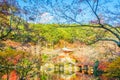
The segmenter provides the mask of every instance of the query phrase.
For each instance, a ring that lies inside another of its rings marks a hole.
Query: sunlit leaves
[[[64,40],[69,42],[73,42],[77,40],[79,40],[79,41],[87,44],[90,43],[98,38],[100,38],[106,36],[104,32],[102,29],[97,29],[86,27],[88,28],[84,27],[86,28],[82,27],[69,27],[70,25],[66,25],[64,26],[69,26],[67,27],[60,27],[59,25],[51,24],[36,24],[35,26],[34,24],[33,30],[39,30],[39,36],[44,37],[47,42],[50,43],[48,42],[52,43],[50,42],[56,43],[60,41],[60,40]],[[74,23],[73,26],[75,26]],[[102,34],[103,32],[104,34]]]
[[[105,75],[112,78],[119,78],[120,80],[120,64],[119,66],[120,61],[120,57],[117,58],[110,63],[105,71],[106,71],[106,74]]]

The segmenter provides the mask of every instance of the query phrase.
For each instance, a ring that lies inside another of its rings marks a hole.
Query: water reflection
[[[81,73],[83,72],[79,72],[79,67],[74,66],[72,65],[73,66],[67,65],[57,65],[53,67],[48,66],[50,67],[46,68],[46,71],[44,66],[44,70],[42,72],[41,76],[41,80],[96,80],[94,76],[93,75],[85,74]]]
[[[95,77],[93,75],[89,75],[81,73],[78,72],[69,74],[59,73],[54,73],[50,74],[46,72],[47,73],[43,72],[45,73],[42,73],[41,78],[41,80],[95,80]]]

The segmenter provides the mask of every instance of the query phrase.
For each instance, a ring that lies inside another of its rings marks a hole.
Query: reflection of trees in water
[[[95,80],[95,77],[92,75],[88,75],[80,73],[76,73],[76,79],[74,80]]]
[[[64,73],[54,73],[50,74],[48,73],[44,73],[40,76],[42,76],[41,79],[42,80],[93,80],[97,79],[93,76],[92,75],[88,75],[77,72],[77,73],[65,75]]]
[[[89,79],[93,80],[96,78],[92,76],[94,75],[88,75],[78,72],[73,71],[68,69],[66,72],[66,70],[62,71],[57,70],[59,71],[54,71],[52,72],[48,71],[42,72],[41,76],[41,80],[91,80]]]

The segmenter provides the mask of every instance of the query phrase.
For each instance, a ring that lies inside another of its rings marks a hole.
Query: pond
[[[42,73],[41,76],[41,80],[96,80],[96,79],[93,75],[89,75],[77,72],[75,73],[68,74],[60,73],[51,73],[53,74],[46,73]]]
[[[75,65],[70,66],[70,64],[68,65],[58,65],[53,67],[52,65],[48,67],[45,68],[45,65],[44,68],[41,73],[41,80],[96,80],[96,78],[91,74],[87,74],[89,73],[85,74],[83,69],[81,73],[80,71],[80,67],[74,66]]]

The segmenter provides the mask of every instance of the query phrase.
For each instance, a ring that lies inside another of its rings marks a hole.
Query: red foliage
[[[13,59],[13,64],[16,65],[18,61],[21,57],[22,56],[18,55]]]
[[[16,71],[15,70],[11,72],[9,78],[9,80],[17,80],[18,77]],[[2,78],[3,80],[6,79],[7,79],[7,75],[4,75]]]
[[[110,62],[101,61],[98,67],[99,70],[105,71],[105,70],[107,67],[109,63]]]
[[[103,76],[99,76],[100,80],[109,80],[107,77],[102,75]]]
[[[16,71],[14,70],[10,73],[9,78],[9,80],[17,80],[18,77]],[[13,62],[14,65],[16,65],[18,61],[21,57],[22,56],[19,55],[15,56],[13,59],[9,58],[11,59],[7,58],[12,62]],[[7,75],[5,75],[7,74],[3,75],[2,79],[5,80],[3,79],[7,79]]]
[[[16,71],[12,71],[10,74],[10,79],[8,80],[17,80],[17,76],[18,78]]]

